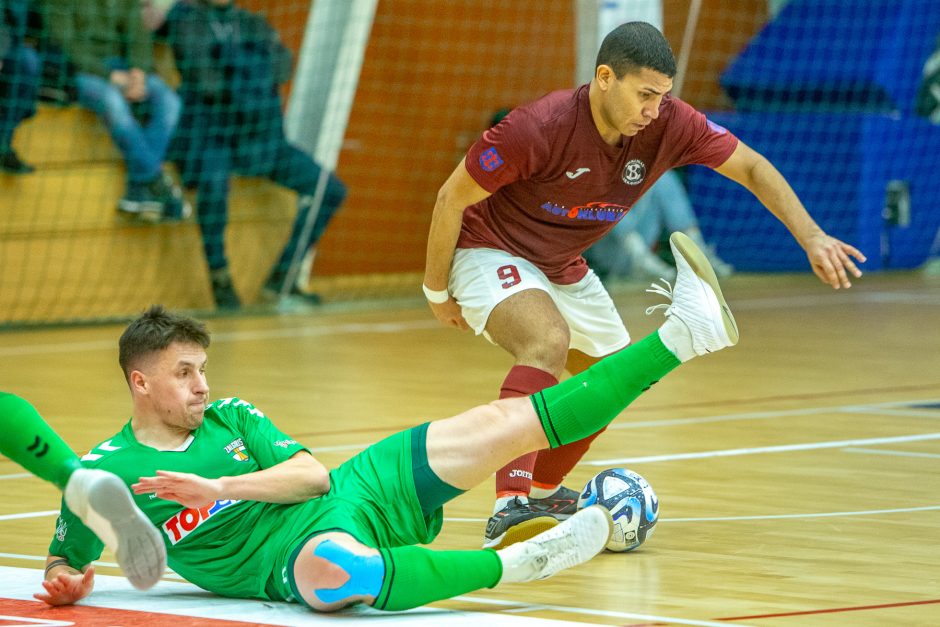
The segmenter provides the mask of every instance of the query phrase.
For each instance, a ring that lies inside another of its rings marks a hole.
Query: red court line
[[[0,598],[0,614],[9,618],[0,618],[0,627],[7,625],[22,625],[23,621],[16,621],[13,617],[35,621],[43,620],[68,622],[85,627],[103,627],[117,625],[127,627],[258,627],[256,623],[166,614],[144,611],[121,610],[88,606],[74,606],[52,607],[37,601],[12,600]]]
[[[846,607],[803,611],[782,613],[744,616],[719,618],[712,620],[726,621],[749,620],[756,619],[797,616],[811,615],[844,612],[880,609],[914,606],[940,603],[940,599],[934,599],[932,600],[892,603],[875,605]]]

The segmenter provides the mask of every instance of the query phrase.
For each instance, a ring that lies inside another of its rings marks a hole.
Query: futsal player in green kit
[[[133,399],[133,416],[123,429],[83,457],[86,465],[115,473],[134,489],[138,505],[163,534],[170,566],[187,581],[224,596],[298,601],[317,611],[332,611],[361,601],[381,610],[403,610],[495,585],[541,579],[588,560],[605,548],[611,532],[610,514],[598,505],[586,508],[544,533],[500,550],[437,551],[416,545],[430,543],[441,529],[444,503],[490,477],[495,470],[522,453],[575,441],[604,427],[633,400],[683,361],[736,344],[738,331],[705,255],[686,237],[677,233],[670,239],[679,272],[674,289],[658,289],[672,301],[651,309],[665,308],[666,321],[658,331],[562,383],[527,398],[507,398],[392,435],[330,471],[248,402],[234,398],[210,401],[205,372],[209,336],[202,323],[153,307],[129,325],[120,339],[120,359]],[[102,546],[65,505],[60,516],[67,530],[53,538],[48,561],[66,560],[48,570],[47,578],[81,578],[80,570],[99,555]],[[80,594],[51,599],[50,604],[72,603],[90,592],[90,586]]]
[[[139,589],[149,589],[159,580],[165,570],[166,560],[165,547],[156,529],[135,505],[128,488],[113,474],[100,470],[83,468],[78,457],[48,424],[28,401],[14,394],[0,391],[0,453],[16,462],[35,475],[54,484],[61,490],[68,505],[95,534],[114,551],[119,564],[130,582]],[[93,575],[93,567],[84,574],[90,580]],[[47,583],[47,590],[58,587],[55,582]],[[45,594],[39,593],[38,598],[45,600]]]

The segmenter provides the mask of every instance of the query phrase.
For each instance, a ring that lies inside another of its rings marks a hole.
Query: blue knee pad
[[[314,555],[328,561],[341,568],[349,574],[349,580],[338,588],[320,588],[314,590],[314,594],[324,603],[331,603],[359,595],[378,596],[384,579],[385,569],[384,561],[381,555],[368,556],[358,555],[328,538],[319,544],[314,551]]]

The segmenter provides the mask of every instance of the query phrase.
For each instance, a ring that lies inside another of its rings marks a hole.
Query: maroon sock
[[[533,471],[533,480],[541,484],[556,486],[561,484],[566,476],[580,460],[587,451],[593,442],[607,427],[594,434],[580,440],[552,449],[545,449],[538,452]]]
[[[506,398],[528,396],[558,383],[557,379],[550,373],[534,367],[517,365],[512,368],[507,375],[502,385],[499,398]],[[530,491],[533,472],[538,452],[531,452],[512,461],[496,472],[496,492],[498,497],[516,494],[527,495]]]

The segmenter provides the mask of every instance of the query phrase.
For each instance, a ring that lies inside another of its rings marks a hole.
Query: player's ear
[[[607,90],[612,82],[616,80],[616,76],[613,70],[609,65],[603,64],[597,66],[595,72],[595,81],[602,90]]]
[[[146,375],[139,370],[132,370],[129,376],[129,384],[133,393],[143,393],[146,391],[147,383]]]

